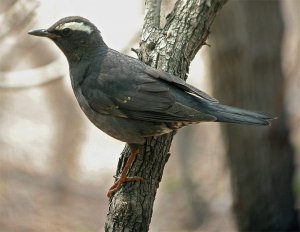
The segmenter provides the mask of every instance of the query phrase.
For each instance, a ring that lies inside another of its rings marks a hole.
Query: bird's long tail
[[[208,108],[207,109],[207,113],[216,117],[218,122],[236,123],[240,124],[259,125],[270,125],[271,121],[275,118],[268,114],[246,110],[239,108],[229,106],[220,104],[209,104]]]

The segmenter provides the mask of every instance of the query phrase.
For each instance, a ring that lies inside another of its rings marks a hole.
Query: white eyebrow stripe
[[[89,34],[93,31],[91,27],[87,25],[82,22],[70,22],[62,24],[61,24],[55,28],[58,30],[62,30],[66,28],[70,28],[72,30],[83,31],[88,33]]]

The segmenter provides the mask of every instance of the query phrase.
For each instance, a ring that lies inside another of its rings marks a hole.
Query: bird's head
[[[52,40],[63,52],[69,60],[79,60],[83,57],[86,57],[93,54],[99,49],[107,47],[103,41],[99,31],[96,26],[86,19],[82,17],[78,16],[70,16],[72,17],[67,17],[60,20],[47,29],[40,29],[29,31],[28,34],[42,37],[46,37]]]

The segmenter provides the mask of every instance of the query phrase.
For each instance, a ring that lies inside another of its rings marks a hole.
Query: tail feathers
[[[209,114],[210,114],[216,117],[218,122],[238,123],[239,124],[260,125],[270,125],[271,123],[275,118],[268,114],[246,110],[234,107],[218,104],[210,104],[209,110]]]

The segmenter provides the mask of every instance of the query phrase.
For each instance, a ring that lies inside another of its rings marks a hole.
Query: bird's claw
[[[120,189],[124,183],[129,182],[134,182],[143,181],[145,180],[141,177],[133,176],[135,177],[130,177],[124,176],[126,177],[119,176],[121,177],[114,176],[113,177],[117,179],[115,183],[111,186],[107,194],[108,199],[109,198],[113,197],[111,196]]]

